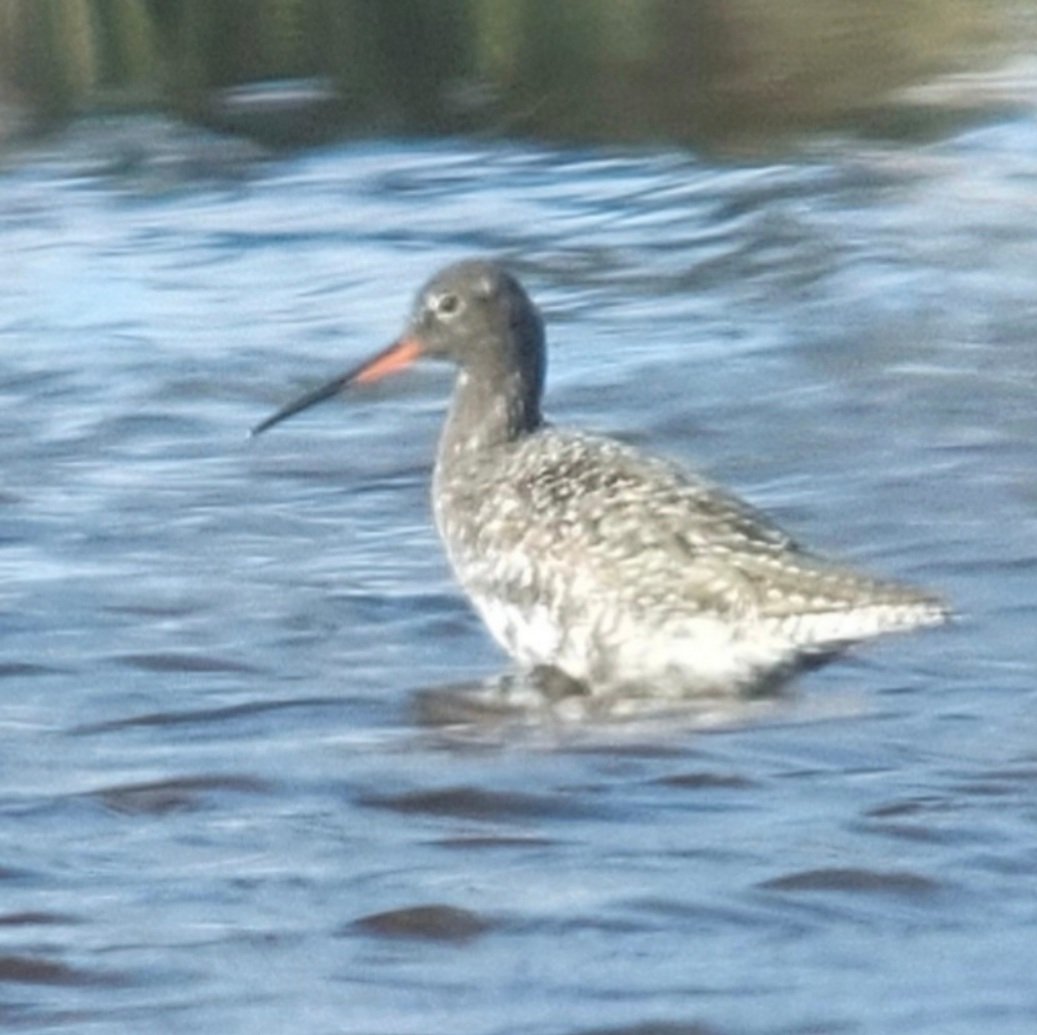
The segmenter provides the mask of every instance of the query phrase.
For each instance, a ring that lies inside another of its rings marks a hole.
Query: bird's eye
[[[455,294],[445,294],[437,299],[434,304],[435,309],[438,315],[448,317],[455,315],[460,311],[461,305],[460,298]]]

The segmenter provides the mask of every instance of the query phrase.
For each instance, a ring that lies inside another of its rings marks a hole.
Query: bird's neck
[[[445,465],[520,439],[541,426],[540,399],[540,382],[538,378],[523,377],[519,371],[473,371],[463,368],[459,372],[448,416],[439,446],[439,463]]]

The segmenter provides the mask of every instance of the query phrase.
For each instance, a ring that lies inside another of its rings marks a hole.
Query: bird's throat
[[[517,440],[541,427],[539,384],[532,384],[516,372],[506,372],[493,377],[481,376],[463,368],[458,376],[439,450],[440,463],[449,463],[450,459],[485,451]]]

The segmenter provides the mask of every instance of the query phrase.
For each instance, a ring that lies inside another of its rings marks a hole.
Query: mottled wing
[[[941,621],[947,614],[941,602],[900,584],[877,580],[823,560],[801,549],[794,540],[757,510],[709,482],[607,439],[552,433],[531,438],[515,455],[516,471],[508,483],[514,487],[517,506],[530,508],[537,519],[523,522],[523,552],[541,558],[540,570],[554,583],[581,582],[581,591],[618,593],[636,610],[661,616],[708,613],[731,619],[751,616],[803,648],[823,648],[888,631]]]

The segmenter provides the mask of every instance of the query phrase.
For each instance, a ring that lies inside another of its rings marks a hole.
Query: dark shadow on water
[[[940,884],[929,877],[908,871],[879,871],[862,868],[828,868],[795,872],[761,882],[757,887],[769,891],[794,892],[846,892],[854,894],[883,894],[917,898],[931,895],[940,888]]]
[[[265,794],[270,788],[264,780],[250,776],[215,774],[201,774],[139,783],[126,783],[108,786],[89,792],[86,796],[111,812],[124,815],[143,815],[160,816],[175,812],[192,811],[203,808],[207,800],[217,795],[231,794],[242,795]]]
[[[341,934],[363,934],[380,938],[430,941],[457,945],[467,943],[492,930],[495,925],[491,919],[473,911],[442,903],[433,903],[412,906],[366,915],[354,921],[342,930]]]
[[[37,955],[24,955],[8,954],[0,956],[0,984],[42,985],[75,987],[104,986],[117,986],[129,983],[127,976],[112,972],[80,969],[56,960]]]
[[[336,697],[303,697],[277,700],[258,700],[219,707],[148,712],[77,725],[69,729],[69,735],[93,735],[136,728],[190,726],[204,727],[214,723],[232,722],[270,715],[276,716],[283,711],[297,711],[318,712],[326,710],[338,711],[352,704],[350,698]]]
[[[599,814],[596,809],[569,797],[519,791],[490,790],[479,786],[461,784],[451,786],[386,793],[379,792],[360,794],[356,800],[360,806],[411,816],[444,817],[476,822],[524,822],[530,820],[556,819],[569,821]]]

